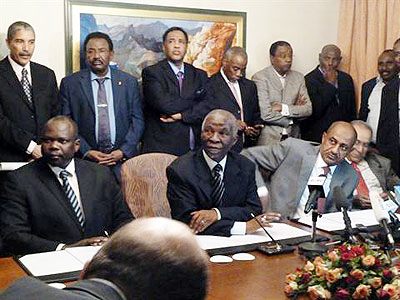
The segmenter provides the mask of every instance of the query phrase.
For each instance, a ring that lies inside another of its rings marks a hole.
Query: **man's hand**
[[[171,115],[171,118],[175,120],[175,121],[180,120],[182,120],[183,116],[182,117],[182,113],[178,113]]]
[[[336,70],[332,69],[333,68],[329,68],[325,70],[324,71],[324,79],[329,83],[333,85],[335,85],[335,84],[337,80],[337,74]]]
[[[36,145],[34,148],[32,153],[31,154],[31,155],[35,160],[41,158],[42,156],[41,145]]]
[[[64,245],[62,248],[63,251],[66,248],[78,247],[85,246],[100,246],[104,244],[108,239],[107,237],[99,236],[98,237],[94,237],[78,241],[78,242],[72,244]]]
[[[275,213],[271,212],[270,213],[266,213],[256,216],[257,220],[264,226],[262,227],[270,227],[272,226],[268,223],[274,221],[279,221],[279,220],[281,216],[279,213]],[[246,222],[246,233],[251,233],[257,231],[260,227],[256,220],[252,219]]]
[[[192,212],[191,215],[192,218],[190,222],[189,226],[193,231],[196,234],[203,231],[212,224],[214,223],[218,220],[218,216],[216,211],[212,209],[210,210],[203,210]]]
[[[307,102],[307,98],[305,96],[298,94],[298,95],[294,104],[295,105],[305,105]]]
[[[271,104],[271,110],[275,112],[281,112],[282,110],[282,104],[280,103],[275,102]]]
[[[371,202],[369,198],[370,197],[365,197],[358,194],[356,196],[355,194],[353,201],[354,201],[354,205],[359,207],[363,209],[371,208]]]
[[[177,113],[170,116],[166,115],[161,115],[160,117],[160,121],[166,123],[171,123],[175,122],[179,120],[182,120],[182,113]]]
[[[245,134],[251,137],[256,137],[260,134],[261,130],[261,129],[265,126],[261,124],[257,124],[252,127],[253,126],[248,126],[245,131]]]
[[[117,164],[123,157],[123,153],[121,150],[117,149],[108,154],[95,150],[89,150],[87,153],[87,157],[88,157],[92,160],[97,162],[102,165],[112,166],[113,165]]]
[[[245,131],[247,127],[247,125],[244,121],[240,120],[236,120],[236,122],[238,126],[240,131]]]
[[[106,159],[107,159],[108,154],[106,154],[96,150],[89,150],[86,154],[87,157],[93,161],[98,162],[100,162]]]

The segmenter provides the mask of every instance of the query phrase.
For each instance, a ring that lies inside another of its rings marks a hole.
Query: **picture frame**
[[[109,66],[120,69],[131,74],[140,80],[142,68],[155,63],[164,58],[164,54],[162,50],[162,35],[168,27],[177,26],[182,27],[189,35],[188,50],[185,57],[185,62],[190,63],[197,67],[206,71],[209,76],[219,72],[223,55],[230,46],[240,46],[245,48],[246,32],[246,12],[211,10],[148,5],[124,3],[80,0],[65,0],[66,35],[66,73],[70,74],[86,67],[85,56],[83,49],[83,42],[87,34],[94,31],[101,31],[110,35],[114,45],[114,57]]]

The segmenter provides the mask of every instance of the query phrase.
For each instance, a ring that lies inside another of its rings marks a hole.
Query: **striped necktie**
[[[62,170],[59,175],[63,183],[63,187],[67,197],[71,204],[72,208],[75,213],[79,223],[80,224],[82,228],[84,228],[85,222],[84,216],[77,197],[68,181],[68,177],[72,175],[68,171],[64,170]]]
[[[213,168],[212,172],[213,178],[213,188],[212,192],[211,197],[214,203],[215,207],[219,207],[221,205],[223,196],[224,196],[225,188],[221,173],[222,171],[222,167],[219,163]]]
[[[32,88],[30,83],[29,82],[27,75],[28,75],[28,71],[24,68],[22,70],[21,86],[22,85],[24,92],[27,97],[28,102],[31,103],[32,103]]]

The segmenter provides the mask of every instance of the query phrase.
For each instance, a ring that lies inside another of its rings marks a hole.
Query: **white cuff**
[[[63,249],[62,248],[66,245],[61,243],[56,247],[55,251],[59,251]]]
[[[281,109],[281,114],[284,116],[288,116],[290,115],[289,108],[287,104],[281,104],[282,110]]]
[[[268,190],[266,186],[262,186],[257,189],[257,193],[259,197],[264,197],[268,196]]]
[[[28,155],[32,154],[33,150],[34,152],[34,149],[37,145],[37,143],[31,140],[29,144],[27,149],[26,150],[26,154],[30,154]]]
[[[245,235],[246,233],[246,222],[240,222],[236,221],[230,231],[231,235]]]
[[[216,210],[217,215],[217,219],[218,221],[221,220],[221,215],[220,211],[216,208],[212,208],[215,212]]]

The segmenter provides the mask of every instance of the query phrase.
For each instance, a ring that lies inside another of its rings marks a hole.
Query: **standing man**
[[[256,221],[252,219],[251,214],[260,215],[262,210],[261,203],[256,191],[255,174],[255,167],[250,161],[241,155],[230,150],[236,141],[236,136],[238,128],[236,118],[229,112],[218,109],[210,112],[203,121],[201,134],[202,148],[195,152],[190,152],[176,159],[167,169],[168,184],[167,195],[171,208],[171,214],[173,218],[187,223],[194,232],[203,234],[229,236],[233,234],[244,234],[256,231],[259,227]],[[279,219],[279,214],[272,213],[256,217],[265,225],[268,225],[268,220]]]
[[[354,200],[354,204],[362,208],[371,208],[371,204],[369,194],[371,190],[378,190],[382,198],[389,198],[389,191],[393,191],[394,186],[400,183],[400,178],[392,171],[390,160],[376,153],[377,152],[368,151],[372,136],[372,129],[368,124],[360,120],[355,120],[351,122],[357,133],[357,140],[353,148],[347,156],[353,167],[360,174],[360,180],[355,192]]]
[[[392,167],[399,176],[400,172],[400,155],[399,132],[399,86],[400,80],[398,76],[399,67],[397,66],[395,54],[393,50],[384,50],[378,59],[378,67],[379,77],[369,80],[362,85],[361,104],[359,115],[360,119],[367,122],[372,129],[373,133],[371,141],[382,155],[390,159],[392,164]]]
[[[188,35],[181,27],[170,27],[163,35],[163,50],[167,58],[153,66],[146,67],[142,72],[145,109],[146,126],[143,141],[143,152],[164,152],[180,156],[198,147],[200,143],[200,123],[209,110],[208,103],[207,84],[208,80],[205,72],[183,62],[187,49]]]
[[[106,239],[107,232],[111,234],[121,226],[133,218],[122,196],[121,192],[111,172],[106,167],[90,162],[74,158],[74,154],[79,150],[80,142],[77,136],[77,125],[66,116],[58,116],[51,119],[45,124],[42,139],[42,158],[8,174],[8,179],[3,184],[0,190],[0,231],[7,251],[12,254],[20,254],[58,250],[70,247],[102,244]]]
[[[310,194],[308,187],[309,179],[321,176],[327,177],[323,184],[323,189],[326,196],[325,206],[319,208],[323,211],[328,212],[335,210],[334,200],[331,192],[336,186],[340,186],[351,208],[353,197],[353,192],[357,185],[359,177],[357,173],[345,159],[356,141],[356,132],[351,124],[343,121],[337,121],[331,125],[323,135],[321,145],[303,140],[290,138],[278,144],[254,147],[243,150],[242,154],[250,159],[257,165],[256,172],[256,179],[259,190],[266,187],[259,169],[265,169],[271,173],[267,186],[269,193],[269,209],[281,213],[283,217],[296,218],[304,215],[304,209]]]
[[[139,96],[138,84],[135,78],[129,74],[118,70],[111,70],[109,64],[114,54],[112,41],[106,33],[94,32],[88,35],[84,42],[84,48],[89,69],[82,70],[66,77],[61,81],[60,93],[62,104],[62,113],[72,118],[77,123],[81,146],[80,151],[81,156],[103,165],[110,166],[118,179],[120,178],[120,166],[123,161],[132,157],[137,153],[138,144],[144,129],[142,106]]]
[[[272,44],[270,48],[270,60],[272,65],[256,73],[252,78],[255,82],[257,86],[261,117],[265,123],[265,125],[258,140],[258,145],[266,145],[272,142],[277,143],[288,136],[300,138],[300,133],[299,120],[306,117],[310,116],[312,112],[312,105],[307,92],[305,84],[304,77],[301,73],[291,70],[293,52],[289,43],[285,41],[277,41]]]
[[[334,121],[345,121],[349,122],[356,119],[355,96],[353,81],[350,75],[338,70],[342,58],[340,49],[334,45],[325,45],[319,55],[319,60],[320,64],[311,72],[305,76],[306,86],[312,103],[313,111],[311,117],[301,122],[301,138],[307,140],[317,142],[321,141],[322,135]]]
[[[59,106],[57,84],[54,72],[48,68],[39,64],[30,61],[35,49],[35,32],[31,25],[25,22],[19,21],[10,25],[8,29],[6,43],[11,53],[0,62],[0,162],[27,161],[33,159],[37,159],[41,157],[41,146],[39,142],[40,133],[43,126],[50,118],[58,114],[60,110],[60,104]]]
[[[227,110],[235,116],[239,125],[238,139],[232,150],[237,152],[241,151],[243,147],[254,145],[262,127],[263,120],[260,117],[260,112],[256,86],[253,81],[247,79],[243,76],[245,72],[248,60],[247,54],[241,47],[233,47],[228,49],[223,58],[221,71],[210,79],[210,84],[213,94],[213,105],[215,108]]]

